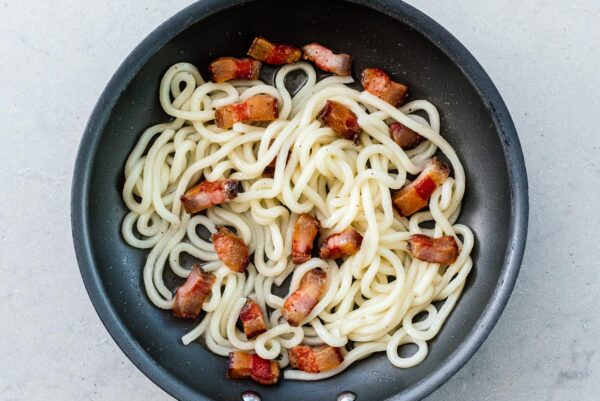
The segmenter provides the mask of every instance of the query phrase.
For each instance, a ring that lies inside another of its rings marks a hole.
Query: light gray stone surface
[[[93,309],[80,279],[70,236],[69,203],[71,177],[76,151],[86,120],[107,81],[127,54],[157,25],[192,1],[11,0],[0,2],[0,202],[0,400],[164,400],[170,397],[139,372],[112,341]],[[475,55],[496,84],[511,111],[522,142],[529,175],[531,212],[529,238],[522,271],[507,309],[484,346],[459,373],[426,400],[598,400],[600,396],[600,317],[596,300],[600,285],[598,231],[600,220],[600,137],[596,119],[600,111],[600,4],[599,0],[409,1],[446,27]]]

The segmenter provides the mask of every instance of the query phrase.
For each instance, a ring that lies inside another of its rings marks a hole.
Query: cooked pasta
[[[202,261],[204,271],[212,273],[216,278],[199,323],[181,339],[186,345],[201,337],[212,352],[225,356],[236,350],[251,352],[265,359],[278,360],[282,368],[289,364],[287,350],[299,344],[326,344],[343,349],[343,362],[335,368],[318,374],[289,369],[284,372],[285,379],[318,380],[340,373],[351,364],[374,353],[385,351],[391,364],[404,369],[420,363],[428,353],[427,342],[437,334],[459,298],[473,264],[470,254],[475,240],[469,228],[457,223],[465,188],[465,173],[455,150],[441,135],[438,110],[426,100],[412,101],[397,108],[366,91],[351,89],[352,77],[332,76],[319,80],[313,67],[304,61],[282,66],[277,72],[272,86],[256,79],[216,83],[204,81],[196,66],[181,62],[168,69],[160,84],[160,104],[173,121],[148,127],[126,161],[123,199],[129,211],[122,224],[122,235],[131,246],[150,250],[142,273],[147,297],[159,308],[173,308],[173,292],[163,280],[165,266],[184,279],[190,274],[189,266],[181,265],[182,253]],[[313,213],[320,222],[321,238],[352,227],[364,237],[358,252],[340,262],[313,258],[297,266],[291,259],[293,226],[301,213]],[[390,191],[401,189],[438,150],[451,163],[453,174],[430,195],[429,208],[405,218],[394,211]],[[315,268],[321,268],[327,275],[326,290],[301,327],[292,327],[281,314],[285,299],[274,293],[290,276],[289,293],[297,289],[304,274]],[[265,93],[279,100],[279,118],[272,122],[255,124],[235,123],[231,129],[220,129],[214,124],[216,108]],[[225,178],[240,180],[243,190],[233,201],[207,209],[205,214],[190,215],[184,211],[180,197],[201,179],[214,181]],[[245,273],[237,273],[224,266],[211,242],[198,235],[202,229],[214,234],[219,226],[233,227],[248,248],[252,260]],[[461,248],[456,261],[446,266],[413,259],[406,248],[410,235],[422,233],[433,237],[453,236]],[[361,131],[356,143],[342,138],[316,120],[327,99],[339,102],[356,114]],[[247,298],[255,300],[267,318],[267,331],[250,340],[235,325]],[[403,151],[390,137],[388,125],[395,120],[428,139],[411,150]],[[302,87],[293,95],[285,86],[287,75],[299,70],[307,77]],[[418,351],[407,357],[398,352],[404,344],[415,344]],[[273,178],[263,177],[263,170],[276,158]]]

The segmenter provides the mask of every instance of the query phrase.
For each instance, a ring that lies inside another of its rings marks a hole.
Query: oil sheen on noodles
[[[205,82],[193,64],[176,63],[165,74],[160,85],[160,100],[163,110],[175,120],[146,129],[126,162],[123,199],[130,211],[123,221],[122,234],[129,245],[150,250],[142,273],[146,291],[153,304],[164,309],[172,308],[173,293],[162,280],[165,266],[184,279],[190,273],[179,260],[183,252],[205,262],[204,269],[217,276],[211,295],[202,308],[206,313],[201,322],[181,339],[186,345],[203,335],[209,349],[222,357],[235,350],[254,352],[264,359],[278,359],[282,368],[288,365],[287,349],[299,344],[327,344],[339,348],[351,343],[341,366],[319,374],[286,369],[285,379],[316,380],[336,375],[356,361],[384,350],[392,364],[403,369],[421,363],[428,353],[427,341],[436,335],[459,298],[472,264],[470,254],[475,240],[469,228],[457,222],[465,187],[464,170],[452,146],[440,134],[440,118],[435,106],[424,100],[413,101],[397,109],[367,92],[360,92],[347,86],[353,78],[332,76],[317,81],[315,70],[305,62],[280,67],[273,86],[257,81]],[[365,236],[359,252],[339,264],[314,258],[296,267],[291,260],[291,230],[299,214],[312,211],[321,222],[322,237],[352,226]],[[454,177],[446,180],[431,196],[428,211],[416,213],[407,219],[393,212],[390,191],[403,187],[409,174],[417,174],[439,148],[452,165]],[[304,273],[318,266],[327,273],[327,290],[302,327],[291,327],[280,315],[284,299],[272,293],[291,274],[290,293],[297,288]],[[279,119],[263,127],[236,123],[231,130],[218,129],[214,123],[215,108],[246,99],[257,94],[268,94],[278,98],[281,110]],[[210,181],[228,177],[242,181],[245,191],[230,203],[209,209],[205,215],[186,215],[179,197],[202,177]],[[197,235],[200,226],[213,234],[216,225],[233,226],[254,255],[246,273],[234,273],[220,262],[211,243]],[[412,259],[407,251],[407,239],[415,232],[434,236],[453,235],[461,248],[457,261],[446,268]],[[335,135],[315,119],[328,98],[344,104],[356,114],[362,131],[358,146]],[[236,327],[237,317],[247,297],[255,299],[268,318],[268,330],[251,341]],[[387,123],[398,121],[428,139],[413,150],[403,151],[389,136]],[[293,97],[284,85],[287,74],[298,69],[306,75],[306,83]],[[277,156],[274,178],[262,178],[262,171]],[[409,356],[399,356],[402,345],[415,344],[417,351]],[[439,308],[432,303],[443,300]],[[426,119],[415,114],[423,111]]]

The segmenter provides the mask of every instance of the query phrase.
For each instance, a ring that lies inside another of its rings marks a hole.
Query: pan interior
[[[89,241],[92,245],[92,258],[105,291],[121,322],[150,357],[181,385],[188,386],[200,395],[214,399],[238,400],[242,391],[255,390],[269,400],[334,400],[341,391],[352,391],[362,400],[379,400],[403,393],[444,364],[475,327],[484,309],[492,299],[508,247],[511,197],[505,156],[491,112],[458,66],[424,36],[398,20],[364,6],[336,1],[283,2],[269,0],[234,6],[200,21],[177,35],[153,55],[121,94],[115,93],[119,98],[103,131],[95,133],[100,137],[91,172],[88,200]],[[145,127],[169,120],[158,103],[158,88],[161,77],[170,65],[184,61],[194,63],[206,77],[207,63],[219,56],[243,56],[255,35],[262,35],[272,40],[301,44],[317,42],[354,57],[353,74],[356,78],[363,68],[373,66],[382,68],[410,87],[411,99],[427,99],[438,107],[442,120],[442,134],[455,148],[466,170],[467,189],[460,221],[474,229],[476,244],[473,254],[475,264],[460,301],[437,337],[429,343],[430,351],[424,363],[409,369],[397,369],[390,364],[384,354],[378,354],[355,364],[339,376],[320,382],[285,382],[273,388],[259,387],[248,381],[233,381],[225,378],[226,360],[209,352],[201,344],[183,345],[179,339],[196,323],[173,318],[169,312],[156,309],[147,298],[143,289],[141,274],[147,252],[129,247],[121,238],[120,227],[127,210],[121,200],[125,160]]]

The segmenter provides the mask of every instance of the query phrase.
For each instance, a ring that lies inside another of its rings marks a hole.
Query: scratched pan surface
[[[196,3],[167,21],[146,38],[123,63],[106,88],[91,116],[77,157],[72,196],[72,221],[74,241],[81,273],[91,299],[107,329],[130,359],[154,382],[179,399],[237,400],[243,391],[256,390],[267,400],[334,400],[341,391],[354,391],[358,400],[419,399],[436,389],[462,366],[486,338],[506,303],[516,279],[525,243],[528,210],[526,173],[518,138],[504,103],[486,74],[472,56],[446,31],[426,16],[400,1],[374,1],[361,5],[341,1],[323,2],[312,1],[294,2],[269,1],[251,2],[209,0]],[[141,275],[146,252],[126,246],[120,234],[120,226],[126,210],[121,200],[124,162],[144,128],[168,119],[158,103],[158,84],[169,65],[182,61],[195,63],[205,75],[207,63],[219,56],[242,56],[257,33],[273,40],[302,44],[317,41],[354,57],[354,77],[366,66],[379,66],[391,72],[394,78],[410,86],[412,99],[428,99],[438,106],[441,113],[443,134],[455,148],[465,167],[468,185],[460,221],[473,229],[477,240],[474,252],[475,269],[470,275],[463,295],[440,333],[430,344],[430,352],[423,363],[411,369],[395,369],[381,353],[353,365],[341,375],[319,382],[283,382],[272,388],[264,388],[247,381],[230,381],[225,378],[226,360],[209,352],[200,343],[184,347],[179,339],[196,323],[172,318],[169,312],[156,309],[144,294]]]

